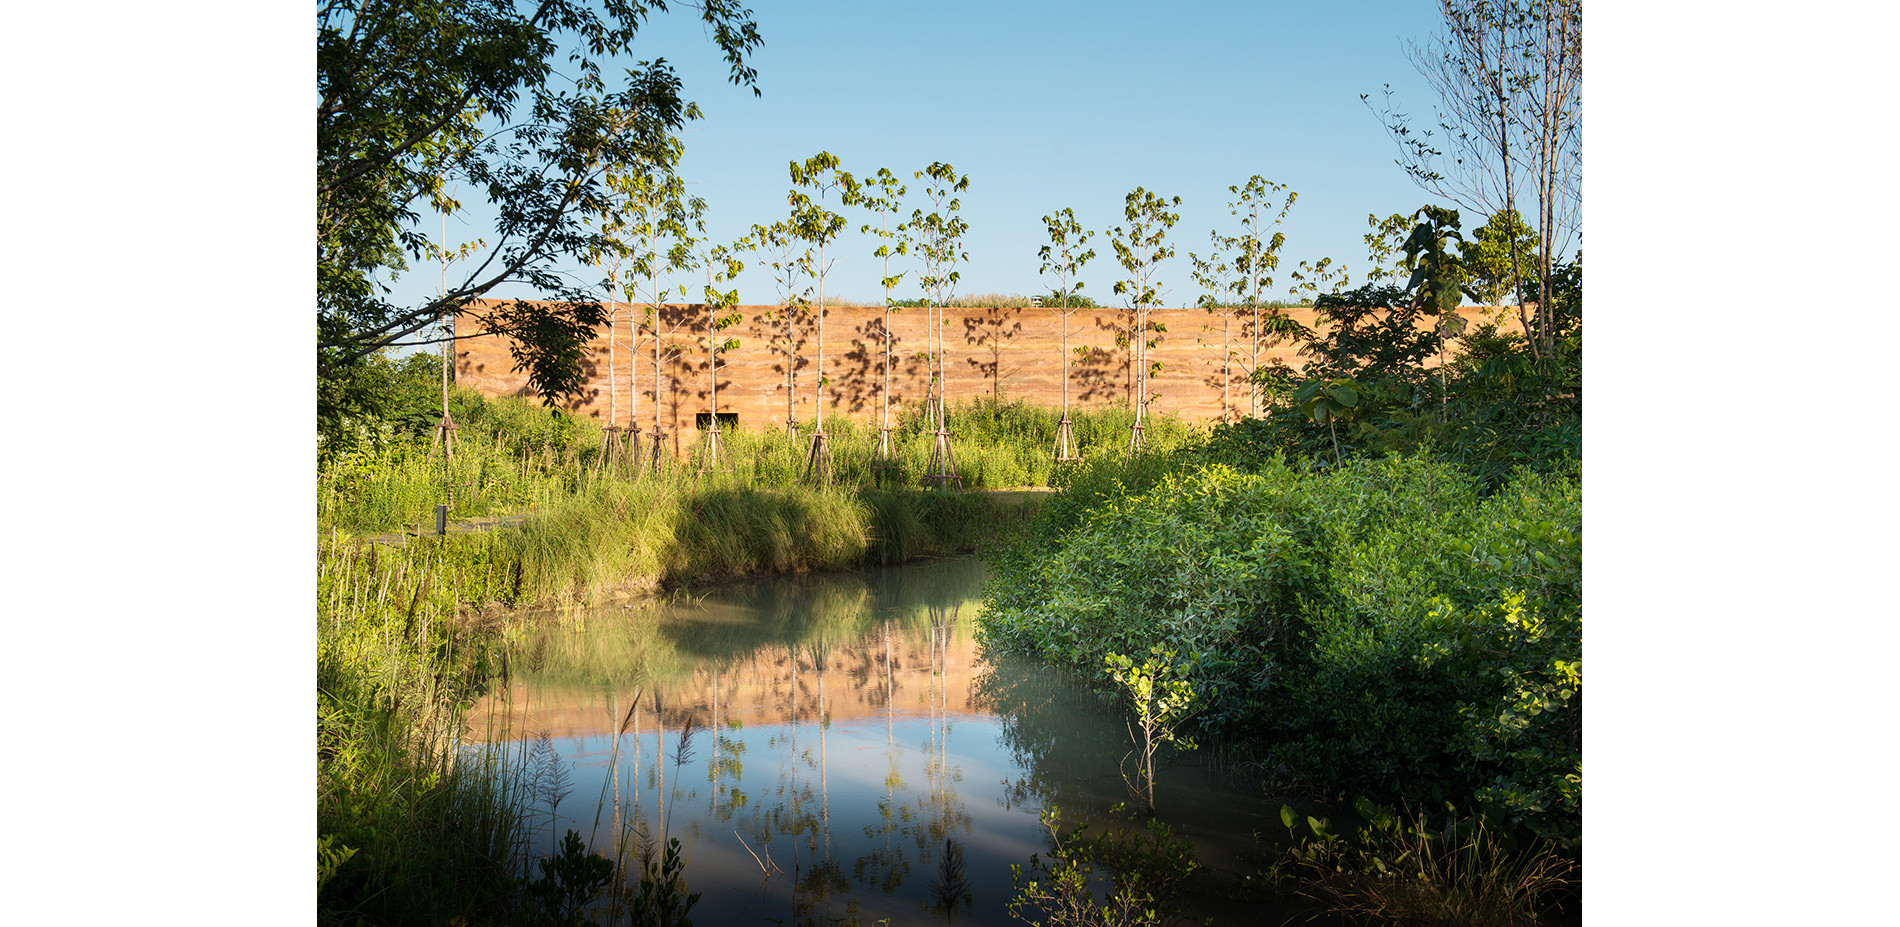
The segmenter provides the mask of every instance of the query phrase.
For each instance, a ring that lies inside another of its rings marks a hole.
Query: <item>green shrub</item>
[[[1487,804],[1504,820],[1563,841],[1577,838],[1580,802],[1581,488],[1574,466],[1547,475],[1523,471],[1490,497],[1454,465],[1417,457],[1353,462],[1331,470],[1304,470],[1276,457],[1253,474],[1183,455],[1079,468],[1022,539],[995,558],[980,632],[987,644],[1063,664],[1100,682],[1104,655],[1148,652],[1153,647],[1204,657],[1193,678],[1208,706],[1198,722],[1206,729],[1257,738],[1292,764],[1339,785],[1386,799],[1446,799]]]

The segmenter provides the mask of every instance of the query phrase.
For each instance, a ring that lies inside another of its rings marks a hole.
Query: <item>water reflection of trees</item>
[[[992,656],[984,673],[976,681],[975,697],[978,705],[995,715],[1001,724],[1000,738],[1024,774],[1007,786],[1007,801],[1011,806],[1093,808],[1123,788],[1117,762],[1131,747],[1127,730],[1099,711],[1100,697],[1069,676],[1035,664]]]
[[[608,837],[623,859],[636,859],[642,845],[677,835],[743,847],[760,864],[756,902],[773,909],[766,916],[806,924],[855,920],[858,904],[837,901],[869,894],[924,899],[923,877],[937,870],[949,836],[972,833],[974,820],[959,792],[963,774],[948,757],[953,711],[962,711],[966,693],[949,691],[952,646],[968,639],[972,617],[966,606],[981,585],[981,563],[950,561],[922,569],[758,582],[719,591],[661,613],[636,609],[582,614],[531,632],[520,646],[541,654],[526,676],[531,683],[595,690],[599,729],[609,736],[595,837]],[[834,702],[851,698],[860,723],[866,705],[884,714],[888,758],[875,818],[854,833],[833,835],[830,755]],[[749,734],[735,710],[757,717],[763,701],[767,723],[784,723],[765,740]],[[909,725],[920,707],[925,729],[921,744],[898,735],[900,707]]]

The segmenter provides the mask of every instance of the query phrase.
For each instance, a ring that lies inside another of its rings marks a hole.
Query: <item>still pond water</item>
[[[1122,717],[1049,668],[984,658],[974,640],[984,564],[969,558],[857,573],[770,579],[727,586],[666,607],[614,607],[566,613],[514,647],[510,684],[473,711],[473,741],[492,743],[558,762],[569,791],[552,809],[540,802],[537,841],[573,828],[604,856],[642,833],[681,840],[689,889],[702,895],[690,914],[698,924],[1006,924],[1012,867],[1049,848],[1038,810],[1059,806],[1065,824],[1108,820],[1112,806],[1132,799],[1118,767],[1132,745]],[[1276,804],[1192,754],[1172,758],[1158,773],[1157,807],[1217,879],[1258,848],[1255,837],[1280,831]],[[947,913],[933,894],[949,840],[962,857],[968,896]],[[1202,891],[1201,915],[1232,920],[1245,912]]]

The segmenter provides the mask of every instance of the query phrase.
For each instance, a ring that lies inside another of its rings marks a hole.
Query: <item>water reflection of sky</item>
[[[522,754],[524,742],[545,731],[573,781],[553,833],[573,827],[606,856],[644,834],[681,839],[689,888],[703,896],[691,915],[700,924],[925,923],[941,920],[930,891],[948,837],[961,846],[972,899],[954,913],[957,924],[1009,923],[1010,868],[1047,849],[1038,809],[1061,802],[1070,820],[1094,815],[1126,794],[1115,765],[1128,746],[1122,721],[1043,669],[989,666],[974,643],[975,602],[984,572],[976,561],[950,561],[889,571],[731,587],[664,614],[604,612],[580,616],[516,647],[519,671],[507,695],[477,706],[478,727]],[[698,729],[680,758],[681,730],[689,718]],[[546,803],[537,818],[542,847],[550,837]]]

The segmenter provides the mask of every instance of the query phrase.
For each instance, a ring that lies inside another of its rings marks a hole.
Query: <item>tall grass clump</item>
[[[321,527],[361,534],[393,531],[432,524],[437,504],[450,504],[450,517],[458,519],[512,513],[544,505],[571,492],[590,475],[605,469],[603,433],[598,423],[513,397],[489,398],[469,390],[457,390],[450,404],[459,426],[453,455],[445,456],[427,435],[387,441],[346,453],[328,454],[319,466],[318,515]],[[611,462],[623,472],[631,461]]]
[[[317,729],[318,914],[320,923],[439,923],[493,915],[507,907],[524,848],[517,796],[487,758],[457,755],[460,705],[484,691],[498,655],[487,636],[466,633],[452,620],[458,602],[500,595],[507,585],[505,571],[496,568],[490,539],[475,536],[399,549],[364,547],[332,537],[321,542],[318,576]]]
[[[1283,805],[1281,817],[1289,832],[1290,846],[1267,867],[1270,881],[1283,891],[1291,880],[1294,893],[1319,904],[1324,910],[1359,923],[1493,927],[1535,925],[1552,906],[1574,895],[1577,864],[1548,842],[1520,843],[1479,816],[1444,815],[1436,830],[1431,816],[1422,812],[1399,814],[1361,798],[1354,807],[1364,823],[1349,833],[1334,833],[1330,820],[1299,816]]]

